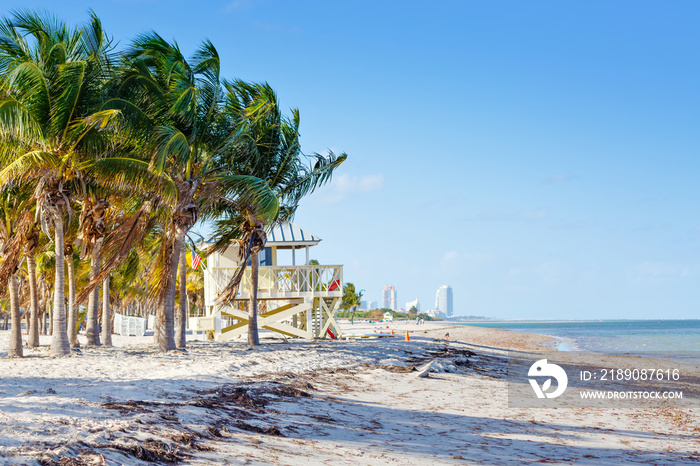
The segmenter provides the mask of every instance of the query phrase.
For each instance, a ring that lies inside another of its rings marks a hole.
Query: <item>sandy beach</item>
[[[264,338],[262,346],[251,349],[243,342],[209,342],[192,335],[187,351],[159,354],[151,345],[152,337],[114,337],[114,348],[85,348],[70,358],[50,359],[47,346],[25,351],[26,359],[0,359],[0,463],[5,464],[192,464],[512,464],[535,463],[572,464],[697,464],[700,460],[699,410],[672,405],[639,409],[594,408],[534,409],[509,407],[506,368],[513,351],[530,354],[549,350],[549,337],[482,328],[432,323],[357,324],[342,323],[344,336],[385,334],[394,329],[395,337],[307,341]],[[600,355],[571,355],[571,363],[583,366],[602,359]],[[0,348],[7,348],[8,332],[0,333]],[[697,393],[697,384],[686,384],[687,393]],[[50,337],[42,337],[42,344],[48,345]],[[407,329],[411,341],[403,341]]]

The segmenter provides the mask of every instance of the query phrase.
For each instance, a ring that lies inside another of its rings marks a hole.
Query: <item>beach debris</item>
[[[405,337],[405,341],[410,341],[409,332],[410,331],[406,330]]]
[[[428,378],[430,372],[437,373],[463,373],[466,371],[461,367],[467,362],[466,358],[449,359],[443,358],[437,358],[432,360],[423,366],[417,369],[417,377],[422,378]]]

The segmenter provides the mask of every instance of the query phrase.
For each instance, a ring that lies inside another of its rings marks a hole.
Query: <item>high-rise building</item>
[[[384,287],[383,296],[383,308],[386,308],[394,310],[397,308],[397,295],[395,287],[392,285],[388,285]]]
[[[416,311],[420,313],[420,303],[418,298],[417,297],[414,301],[408,302],[407,302],[405,306],[406,306],[405,309],[407,312],[411,310],[412,306],[416,308]]]
[[[453,293],[451,285],[442,285],[437,291],[436,295],[435,308],[439,311],[443,313],[448,317],[451,317],[453,314]]]

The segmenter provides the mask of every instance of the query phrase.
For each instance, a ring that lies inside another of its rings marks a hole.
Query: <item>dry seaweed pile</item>
[[[291,437],[294,442],[304,438],[302,431],[312,425],[330,425],[336,421],[322,413],[305,409],[293,414],[278,412],[275,403],[298,403],[300,398],[330,399],[334,395],[362,385],[361,374],[377,370],[395,373],[448,372],[458,374],[476,374],[502,378],[507,361],[497,356],[480,353],[451,344],[428,343],[406,346],[398,344],[391,346],[385,344],[333,347],[332,352],[347,352],[346,364],[303,372],[270,371],[239,378],[239,382],[218,385],[205,389],[181,391],[176,395],[164,395],[148,399],[90,401],[83,399],[79,400],[90,418],[85,421],[75,418],[67,420],[75,434],[70,439],[50,440],[24,444],[22,449],[12,453],[17,460],[35,459],[44,465],[145,464],[169,464],[188,463],[195,460],[216,462],[220,455],[210,447],[222,441],[234,446],[239,442],[258,444],[266,438]],[[359,348],[372,356],[358,360],[351,357]],[[311,349],[322,356],[330,350],[315,344]],[[270,357],[263,353],[255,357]]]
[[[224,437],[238,430],[266,435],[283,436],[280,427],[269,421],[265,415],[271,402],[312,396],[306,392],[294,387],[274,382],[254,382],[234,385],[224,385],[212,390],[204,390],[197,392],[195,397],[184,401],[155,402],[149,401],[104,402],[97,405],[104,409],[118,411],[121,419],[127,421],[122,427],[104,432],[103,441],[78,443],[70,446],[58,446],[48,449],[40,462],[44,465],[56,465],[133,464],[146,463],[169,464],[181,462],[196,453],[211,450],[205,444],[204,440]]]

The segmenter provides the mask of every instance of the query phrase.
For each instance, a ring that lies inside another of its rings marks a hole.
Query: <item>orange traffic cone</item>
[[[408,330],[406,330],[405,341],[410,341],[409,333]]]
[[[391,335],[394,335],[394,331],[392,327],[391,331]]]

